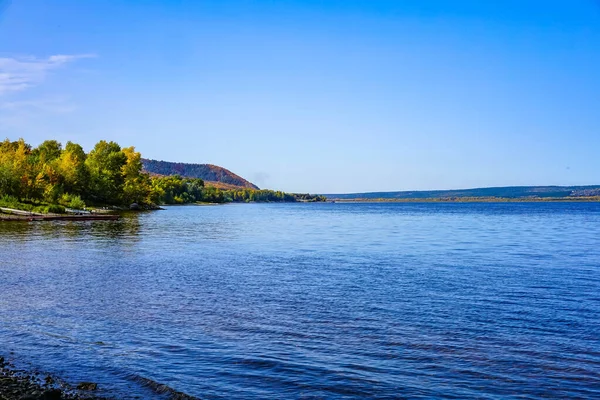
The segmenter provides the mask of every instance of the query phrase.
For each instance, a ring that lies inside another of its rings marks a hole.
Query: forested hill
[[[492,197],[503,198],[553,198],[595,196],[600,196],[600,185],[595,185],[591,186],[523,186],[483,188],[452,190],[412,191],[386,192],[353,193],[349,194],[324,194],[329,199],[428,199],[471,198]]]
[[[230,186],[241,188],[259,189],[257,186],[228,170],[219,166],[208,164],[200,164],[184,163],[161,161],[146,159],[142,159],[143,169],[151,174],[164,175],[178,175],[182,177],[195,178],[199,178],[207,182],[207,184],[216,183],[224,184],[227,188],[231,188]]]

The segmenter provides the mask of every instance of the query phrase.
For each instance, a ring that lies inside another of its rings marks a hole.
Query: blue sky
[[[124,146],[134,145],[147,158],[221,165],[266,188],[319,193],[456,188],[515,185],[600,184],[600,2],[591,0],[529,1],[392,0],[250,1],[84,1],[0,0],[0,137],[23,138],[35,145],[48,138],[76,141],[89,150],[100,139],[114,140]]]

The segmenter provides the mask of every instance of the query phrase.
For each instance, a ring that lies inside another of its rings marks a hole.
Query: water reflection
[[[31,231],[32,227],[32,223],[21,221],[0,221],[0,240],[4,240],[15,239],[15,238],[26,234]]]
[[[35,239],[68,239],[75,240],[90,236],[100,237],[107,239],[120,239],[124,238],[135,241],[139,235],[140,227],[140,214],[136,213],[123,213],[120,219],[115,221],[34,221],[30,222],[20,221],[12,221],[0,223],[0,240],[21,240],[25,241]]]

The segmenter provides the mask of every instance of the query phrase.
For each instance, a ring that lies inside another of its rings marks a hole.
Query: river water
[[[286,398],[600,398],[600,204],[596,203],[253,204],[169,207],[164,211],[127,215],[119,221],[0,223],[0,353],[26,367],[52,373],[71,383],[90,381],[99,383],[100,393],[122,398],[166,398],[151,391],[152,381],[203,399]]]

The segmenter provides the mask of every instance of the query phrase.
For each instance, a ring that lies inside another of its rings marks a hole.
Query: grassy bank
[[[66,209],[65,207],[59,204],[53,204],[42,202],[29,202],[19,201],[16,197],[6,195],[0,198],[0,207],[10,208],[25,211],[36,213],[46,214],[51,213],[61,214],[65,213]]]

